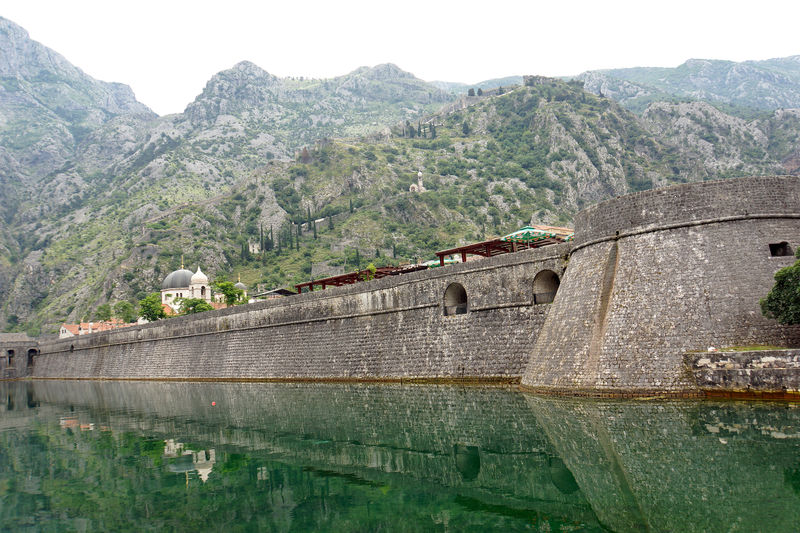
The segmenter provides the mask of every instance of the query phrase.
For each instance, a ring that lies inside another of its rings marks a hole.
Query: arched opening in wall
[[[560,458],[556,457],[548,457],[548,468],[551,480],[554,486],[563,494],[571,494],[577,491],[580,488],[571,472]]]
[[[38,351],[35,349],[29,349],[27,355],[27,365],[29,368],[34,366],[34,358],[37,354],[38,356]]]
[[[788,242],[784,241],[779,243],[773,243],[769,244],[770,254],[773,257],[778,257],[793,256],[794,254]]]
[[[7,366],[11,367],[12,366],[14,361],[15,351],[11,349],[10,348],[7,352]]]
[[[475,480],[479,475],[481,466],[480,451],[478,447],[474,446],[454,444],[454,455],[456,467],[463,480],[468,481]]]
[[[552,303],[560,284],[559,276],[554,272],[550,270],[543,270],[536,274],[533,283],[533,304],[539,304]]]
[[[206,289],[205,286],[201,286],[200,292],[200,296],[203,298],[204,298],[206,293]]]
[[[444,295],[444,315],[449,316],[462,314],[466,314],[468,310],[468,303],[466,291],[462,285],[458,283],[451,283],[447,288]]]

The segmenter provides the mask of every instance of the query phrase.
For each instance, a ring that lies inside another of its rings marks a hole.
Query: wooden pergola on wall
[[[573,230],[569,228],[539,225],[534,225],[522,229],[507,236],[436,252],[440,262],[440,266],[444,266],[446,257],[460,254],[462,262],[467,262],[467,255],[475,255],[487,257],[555,244],[566,242],[572,239]]]
[[[297,284],[294,286],[299,294],[304,287],[308,291],[315,291],[315,286],[319,289],[323,290],[330,286],[341,286],[374,279],[379,279],[388,276],[403,274],[426,269],[428,266],[420,265],[409,265],[405,266],[389,266],[376,268],[374,273],[367,269]]]

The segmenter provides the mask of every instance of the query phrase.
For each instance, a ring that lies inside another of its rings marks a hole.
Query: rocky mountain
[[[521,85],[523,80],[523,76],[506,76],[508,77],[490,79],[478,82],[474,84],[469,84],[458,82],[436,81],[429,82],[431,85],[435,86],[444,91],[456,94],[467,94],[470,88],[476,91],[480,88],[484,91],[494,89],[501,87],[511,87]]]
[[[508,232],[530,222],[569,224],[574,213],[585,205],[619,194],[680,182],[752,174],[797,172],[800,165],[800,112],[785,109],[750,120],[732,115],[704,102],[658,102],[637,116],[611,99],[585,92],[582,83],[536,78],[506,91],[487,91],[483,96],[455,98],[392,65],[363,68],[333,79],[280,79],[246,61],[216,75],[183,113],[158,118],[132,99],[124,105],[100,90],[110,84],[94,82],[51,51],[26,40],[25,32],[5,21],[5,35],[17,50],[33,50],[29,61],[18,51],[17,67],[7,67],[3,79],[26,79],[21,95],[0,94],[2,118],[16,116],[17,126],[4,129],[0,141],[0,165],[5,223],[0,225],[0,329],[50,333],[63,321],[90,319],[101,304],[136,300],[159,288],[162,277],[179,266],[181,254],[190,268],[201,266],[212,278],[240,276],[247,285],[281,286],[354,267],[431,258],[435,250]],[[51,72],[79,72],[69,81],[53,82]],[[411,192],[421,171],[425,192]],[[56,113],[69,104],[72,114]]]
[[[3,190],[19,190],[19,184],[29,184],[58,169],[73,157],[77,147],[84,142],[89,134],[115,118],[123,116],[145,120],[156,117],[151,110],[136,100],[130,88],[126,85],[95,80],[71,64],[59,54],[30,39],[26,31],[7,19],[0,18],[0,47],[3,51],[0,61],[0,158],[3,162],[0,177],[8,185],[12,179],[18,186],[3,186]]]
[[[649,67],[588,71],[576,77],[583,81],[587,90],[613,98],[629,109],[641,112],[653,101],[672,99],[685,99],[700,100],[758,111],[771,111],[782,108],[800,108],[800,55],[759,61],[736,62],[719,60],[691,59],[676,68],[657,68]]]

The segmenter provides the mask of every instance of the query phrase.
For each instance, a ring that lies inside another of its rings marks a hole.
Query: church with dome
[[[222,304],[223,295],[213,295],[208,277],[204,274],[199,266],[196,273],[184,268],[182,263],[181,269],[172,272],[163,279],[161,290],[161,298],[162,306],[168,314],[179,314],[181,309],[181,298],[194,298],[204,300],[216,308],[226,307]],[[240,280],[234,286],[243,291],[243,297],[247,299],[247,287]]]

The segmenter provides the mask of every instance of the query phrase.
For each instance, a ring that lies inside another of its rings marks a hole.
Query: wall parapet
[[[685,184],[676,186],[639,192],[598,203],[578,213],[575,218],[575,244],[577,248],[626,234],[633,235],[654,231],[742,219],[798,217],[800,213],[800,189],[797,176],[764,176]]]

